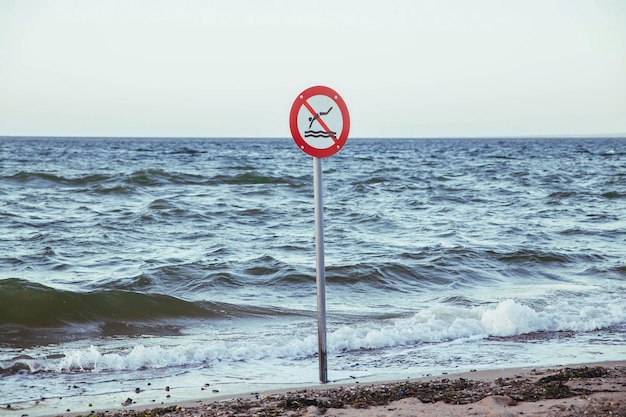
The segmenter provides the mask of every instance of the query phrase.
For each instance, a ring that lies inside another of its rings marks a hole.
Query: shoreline
[[[618,361],[552,366],[493,369],[391,381],[318,384],[313,386],[285,388],[241,394],[218,395],[207,387],[197,399],[138,405],[129,396],[125,404],[119,402],[119,394],[108,409],[91,409],[86,406],[89,398],[80,398],[85,404],[84,409],[59,412],[53,402],[42,402],[31,408],[5,408],[6,416],[31,417],[35,416],[62,417],[93,416],[104,417],[164,416],[179,417],[212,416],[340,416],[344,417],[361,416],[404,416],[427,415],[457,417],[470,415],[483,416],[507,416],[517,415],[554,417],[580,415],[586,410],[588,416],[626,415],[626,360]]]

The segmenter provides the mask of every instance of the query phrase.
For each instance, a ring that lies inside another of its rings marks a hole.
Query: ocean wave
[[[607,199],[615,199],[626,198],[626,192],[614,191],[610,191],[603,193],[602,196]]]
[[[510,337],[540,332],[587,332],[609,327],[622,323],[626,320],[626,303],[622,302],[597,303],[580,308],[571,301],[555,301],[553,305],[544,308],[534,307],[508,298],[495,305],[483,306],[468,306],[463,303],[457,304],[443,303],[426,308],[410,317],[392,320],[375,325],[343,326],[332,333],[329,337],[329,344],[333,351],[350,351],[362,349],[378,349],[396,346],[404,346],[425,343],[436,343],[466,339],[485,339],[491,337]]]
[[[223,174],[209,175],[192,174],[181,172],[171,172],[166,170],[154,168],[138,170],[130,173],[121,172],[112,174],[95,173],[74,177],[59,175],[53,173],[20,171],[16,174],[5,177],[2,179],[22,184],[37,185],[48,187],[55,184],[91,189],[104,193],[124,193],[137,187],[152,187],[168,185],[210,185],[221,184],[238,185],[277,184],[302,185],[303,177],[269,175],[254,171],[254,167],[242,167],[242,171],[232,175]]]
[[[227,175],[221,174],[211,177],[208,183],[211,184],[247,185],[274,184],[301,185],[301,181],[293,177],[277,176],[267,175],[253,171],[249,171],[233,175]]]
[[[583,308],[565,301],[557,302],[550,307],[540,309],[508,298],[494,305],[480,306],[468,306],[463,303],[431,306],[408,317],[391,319],[375,322],[363,322],[338,327],[328,333],[328,348],[330,355],[347,352],[380,350],[394,347],[467,340],[515,338],[521,342],[541,339],[542,335],[571,334],[578,332],[588,332],[617,325],[626,321],[626,305],[622,302],[588,305]],[[267,339],[263,345],[259,345],[253,338],[227,341],[212,340],[201,343],[190,343],[171,345],[147,345],[139,340],[136,345],[110,352],[93,345],[87,349],[66,349],[61,356],[40,359],[21,355],[3,363],[0,373],[8,374],[20,372],[98,372],[118,370],[156,369],[174,366],[210,365],[219,362],[236,362],[283,358],[295,359],[315,356],[317,349],[317,335],[301,333],[288,338]]]
[[[235,305],[221,302],[199,301],[192,302],[164,294],[149,294],[117,289],[80,293],[57,289],[15,278],[0,280],[0,326],[6,329],[20,327],[35,329],[45,329],[90,324],[119,323],[154,323],[188,319],[207,319],[262,316],[266,317],[288,314],[298,314],[278,308],[269,308],[241,304]]]
[[[277,308],[269,308],[250,305],[236,305],[219,302],[201,301],[191,302],[167,295],[159,294],[145,294],[120,289],[81,293],[56,289],[14,278],[0,280],[0,327],[7,331],[11,329],[28,328],[33,330],[76,327],[76,331],[80,333],[80,327],[89,328],[89,324],[102,326],[108,323],[107,327],[98,331],[106,333],[112,329],[111,323],[122,323],[126,333],[141,334],[143,327],[142,323],[152,323],[159,326],[173,320],[261,317],[267,317],[299,313]]]
[[[103,184],[96,184],[90,189],[96,193],[106,195],[128,195],[132,194],[136,192],[136,187],[131,186],[126,184],[120,185],[113,184],[109,185]]]
[[[183,147],[165,153],[167,154],[178,155],[182,154],[183,155],[192,155],[192,156],[209,153],[208,152],[208,151],[203,150],[199,150],[188,147]]]
[[[174,262],[153,267],[134,277],[113,280],[98,286],[104,286],[108,289],[119,289],[129,291],[144,292],[149,291],[162,293],[166,292],[175,294],[179,297],[198,299],[208,298],[213,294],[225,293],[251,286],[261,288],[265,291],[276,288],[287,293],[296,287],[310,282],[316,278],[314,273],[309,274],[300,271],[290,264],[266,255],[246,260],[222,260],[219,256],[227,256],[224,251],[218,249],[215,253],[216,257],[212,261],[180,263]]]
[[[209,297],[211,293],[219,293],[230,292],[251,286],[259,288],[259,294],[281,294],[287,297],[299,293],[304,286],[312,286],[316,275],[312,262],[310,266],[293,264],[267,255],[244,260],[232,261],[198,262],[164,265],[154,267],[131,279],[111,282],[105,286],[109,289],[121,289],[129,291],[150,291],[162,293],[168,291],[182,297]],[[484,285],[492,281],[489,273],[479,273],[483,260],[480,253],[474,251],[458,249],[445,251],[439,250],[417,254],[406,254],[398,260],[384,260],[377,258],[361,262],[332,263],[326,266],[325,271],[326,281],[339,291],[370,293],[405,292],[434,289],[440,286],[458,285],[462,283],[473,286]],[[459,269],[457,261],[466,259],[464,269]]]
[[[419,287],[428,287],[442,283],[439,277],[435,274],[430,273],[427,269],[419,265],[414,267],[402,263],[394,262],[373,262],[369,263],[349,264],[341,266],[328,266],[326,274],[327,281],[333,285],[338,285],[350,287],[351,291],[370,293],[378,291],[406,292],[413,291]]]
[[[38,185],[49,187],[51,185],[62,185],[90,189],[104,193],[109,193],[124,192],[136,186],[156,186],[168,184],[176,184],[191,185],[205,182],[205,177],[200,175],[174,172],[170,172],[160,169],[146,169],[132,172],[131,174],[121,172],[112,174],[96,173],[73,177],[44,172],[33,172],[21,171],[4,179],[23,184]]]
[[[56,289],[39,284],[13,278],[0,281],[0,323],[32,327],[55,327],[70,323],[87,323],[107,320],[126,321],[148,321],[166,318],[185,317],[215,317],[223,315],[218,311],[213,311],[210,307],[188,302],[171,296],[159,294],[145,294],[120,290],[112,290],[83,293]]]
[[[86,186],[86,185],[103,183],[111,180],[110,176],[102,174],[89,174],[73,178],[44,172],[35,172],[21,171],[16,174],[6,177],[5,179],[16,182],[23,183],[41,183],[41,185],[48,186],[51,184],[58,184],[76,186]]]
[[[545,251],[525,249],[495,251],[489,248],[476,248],[460,246],[446,247],[433,245],[414,252],[405,252],[389,258],[376,257],[336,260],[326,265],[325,272],[327,282],[339,291],[379,294],[402,292],[418,292],[457,287],[478,288],[502,282],[501,270],[514,266],[521,280],[531,273],[536,276],[554,265],[565,265],[592,264],[600,262],[605,258],[597,254],[580,251]],[[301,291],[302,286],[309,286],[315,278],[313,256],[305,246],[298,246],[295,254],[292,249],[277,258],[266,254],[246,259],[233,259],[231,254],[221,251],[218,257],[209,261],[183,262],[179,260],[161,260],[164,264],[151,267],[134,278],[126,278],[106,284],[106,289],[119,289],[129,291],[167,293],[185,298],[210,297],[211,293],[231,292],[233,298],[238,296],[231,291],[253,286],[264,294],[274,293],[290,296]],[[302,263],[301,256],[311,257],[311,264]],[[551,275],[551,279],[556,279],[557,275]]]
[[[137,185],[145,187],[166,185],[171,184],[187,185],[202,184],[206,182],[204,175],[175,172],[171,172],[160,169],[146,169],[136,171],[124,177],[122,182],[132,185]]]
[[[521,249],[513,252],[498,255],[498,259],[502,262],[507,263],[536,263],[540,264],[557,263],[565,263],[573,261],[570,256],[561,253],[553,252],[545,252],[528,249]]]

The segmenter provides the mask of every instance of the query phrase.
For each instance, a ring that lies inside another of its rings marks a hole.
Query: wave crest
[[[64,325],[108,321],[148,321],[169,318],[187,318],[214,317],[222,315],[211,309],[210,305],[205,306],[162,294],[145,294],[121,290],[109,290],[97,292],[82,293],[60,290],[14,278],[0,281],[0,323],[38,328],[57,327]]]

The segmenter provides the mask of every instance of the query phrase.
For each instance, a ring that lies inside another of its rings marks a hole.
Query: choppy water
[[[35,401],[61,397],[77,405],[82,397],[97,394],[123,400],[137,386],[150,394],[134,395],[138,401],[163,400],[162,386],[170,386],[173,399],[196,395],[204,384],[225,393],[261,386],[317,383],[318,375],[312,161],[288,139],[0,138],[0,401],[36,413]],[[350,140],[339,154],[323,160],[327,291],[329,378],[334,381],[416,377],[429,374],[506,366],[536,366],[626,359],[626,139],[530,139]]]

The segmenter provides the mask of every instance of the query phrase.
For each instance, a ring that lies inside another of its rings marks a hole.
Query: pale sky
[[[351,120],[350,137],[481,137],[602,134],[626,134],[626,1],[617,0],[277,0],[0,0],[0,135],[69,136],[264,137],[289,137],[289,111],[297,95],[310,86],[325,85],[336,90],[347,103]]]

